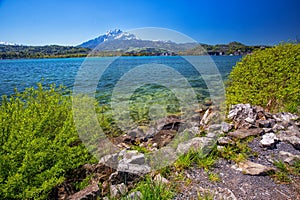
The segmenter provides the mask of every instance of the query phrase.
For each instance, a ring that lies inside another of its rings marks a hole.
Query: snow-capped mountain
[[[111,51],[126,51],[135,48],[146,48],[165,49],[174,52],[183,51],[187,49],[189,49],[197,45],[195,44],[197,43],[192,43],[178,44],[169,40],[168,41],[156,40],[143,40],[139,38],[135,35],[127,32],[124,32],[119,29],[117,29],[106,32],[107,33],[96,38],[83,43],[77,46],[82,47],[84,47],[92,49],[96,49],[100,51],[102,50]]]
[[[118,40],[138,40],[140,39],[133,34],[127,33],[129,32],[124,32],[119,29],[114,29],[116,30],[112,30],[105,32],[107,33],[96,38],[83,43],[77,46],[89,48],[94,48],[100,44],[107,41]]]
[[[0,41],[0,45],[18,45],[14,43],[4,42]]]

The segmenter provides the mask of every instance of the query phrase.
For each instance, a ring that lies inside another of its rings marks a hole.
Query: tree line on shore
[[[136,48],[135,51],[115,50],[93,50],[89,48],[85,48],[76,46],[62,46],[56,45],[36,46],[14,45],[0,45],[0,59],[4,59],[39,58],[64,58],[75,57],[98,56],[102,57],[107,56],[137,56],[166,55],[228,55],[244,55],[249,54],[256,50],[268,47],[263,45],[252,46],[248,46],[238,42],[232,42],[228,44],[222,44],[212,45],[204,44],[198,45],[190,49],[181,51],[175,50],[170,49],[164,50],[160,48],[147,48],[147,52],[144,48]]]

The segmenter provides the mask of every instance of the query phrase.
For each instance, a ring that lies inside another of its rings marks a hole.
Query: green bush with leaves
[[[262,50],[255,51],[252,55],[245,56],[233,69],[229,76],[229,79],[227,83],[226,94],[227,106],[240,103],[249,103],[255,105],[259,105],[269,109],[272,111],[287,111],[297,113],[299,113],[300,99],[300,44],[288,44],[283,44]]]
[[[71,97],[62,94],[62,88],[55,88],[53,85],[46,89],[40,83],[37,89],[31,88],[22,93],[16,92],[16,94],[9,98],[4,96],[0,104],[0,179],[0,199],[47,199],[50,191],[56,186],[62,183],[67,175],[74,169],[86,163],[95,161],[80,141],[77,134],[73,120],[72,111]]]

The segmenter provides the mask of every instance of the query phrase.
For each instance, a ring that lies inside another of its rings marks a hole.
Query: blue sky
[[[236,41],[251,45],[258,44],[274,44],[291,39],[300,38],[300,0],[253,0],[249,1],[233,0],[197,0],[122,0],[118,1],[114,0],[21,0],[0,0],[0,41],[31,45],[59,44],[60,45],[76,45],[82,42],[96,37],[111,29],[119,28],[123,30],[146,27],[158,27],[172,29],[185,34],[202,43],[215,44]]]

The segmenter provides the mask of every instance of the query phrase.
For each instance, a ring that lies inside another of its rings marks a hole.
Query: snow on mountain
[[[120,40],[138,40],[140,39],[133,34],[127,33],[129,32],[124,32],[119,29],[114,29],[116,30],[111,30],[107,32],[105,32],[107,33],[96,38],[83,43],[77,46],[91,48],[94,48],[100,44],[107,41]]]
[[[14,43],[4,42],[0,41],[0,45],[18,45]]]
[[[195,46],[197,44],[195,43],[190,43],[178,44],[169,40],[144,40],[139,38],[135,35],[127,32],[124,32],[119,29],[114,29],[116,30],[111,30],[102,35],[98,37],[78,45],[80,47],[84,47],[88,48],[93,49],[97,48],[98,52],[103,50],[108,51],[126,51],[133,48],[143,48],[148,47],[146,48],[164,49],[175,52],[182,51],[189,49]]]
[[[114,39],[119,40],[117,39],[126,40],[140,40],[140,38],[139,38],[133,34],[127,32],[123,32],[119,34],[114,37]]]

